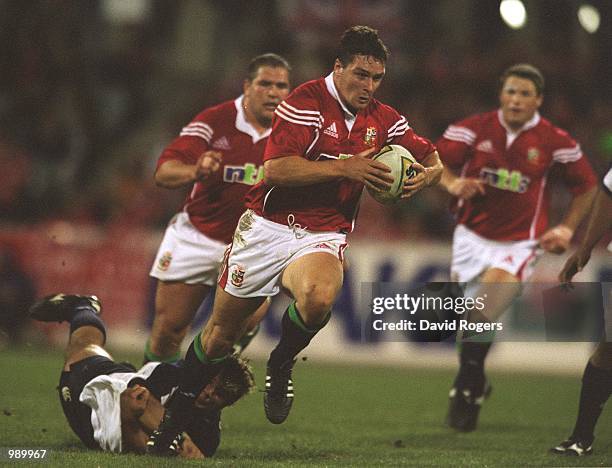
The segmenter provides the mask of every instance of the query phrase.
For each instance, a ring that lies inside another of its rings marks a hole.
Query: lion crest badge
[[[232,267],[231,274],[231,283],[236,287],[241,287],[243,283],[244,279],[245,271],[245,267],[244,267],[240,265],[235,265]]]
[[[368,146],[370,147],[375,146],[376,142],[377,134],[377,129],[374,127],[367,127],[364,138],[364,143]]]
[[[167,271],[169,267],[172,260],[172,254],[169,250],[162,255],[158,262],[158,269],[162,271]]]

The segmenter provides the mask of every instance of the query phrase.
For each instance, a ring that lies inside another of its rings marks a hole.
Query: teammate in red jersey
[[[150,274],[158,280],[155,303],[155,317],[150,338],[145,351],[145,360],[172,362],[180,359],[180,346],[199,306],[215,284],[225,248],[229,244],[238,219],[244,210],[244,198],[247,190],[263,178],[263,153],[271,128],[273,113],[278,104],[288,95],[290,66],[285,59],[275,54],[265,54],[254,58],[250,63],[243,87],[244,94],[235,99],[204,110],[182,129],[180,136],[165,149],[159,158],[155,178],[157,184],[168,189],[193,186],[182,211],[175,216],[165,233]],[[252,318],[246,334],[237,345],[239,349],[247,344],[267,309],[266,301]]]
[[[593,450],[594,433],[595,427],[604,407],[612,392],[612,290],[611,283],[602,283],[602,288],[606,330],[602,339],[589,359],[583,374],[577,419],[572,434],[568,438],[550,450],[554,453],[564,455],[576,455],[581,456],[591,454]],[[612,228],[612,167],[604,177],[602,186],[596,196],[593,206],[590,211],[589,221],[586,233],[577,251],[568,259],[559,275],[559,280],[563,283],[570,283],[573,277],[588,263],[593,249],[597,244]]]
[[[386,143],[396,143],[407,147],[422,164],[413,165],[418,174],[404,185],[404,196],[408,197],[424,187],[438,183],[442,168],[433,144],[416,135],[397,111],[372,98],[384,77],[387,50],[375,30],[364,26],[355,26],[346,31],[342,37],[333,72],[325,78],[305,83],[296,89],[278,108],[264,157],[265,179],[249,192],[247,210],[240,219],[219,280],[213,313],[202,334],[194,340],[186,356],[185,375],[171,409],[152,438],[153,452],[164,453],[182,427],[182,419],[192,406],[193,397],[218,371],[249,316],[266,298],[275,294],[282,288],[295,299],[283,316],[281,337],[268,362],[264,403],[268,420],[280,424],[288,415],[293,398],[291,372],[295,357],[327,322],[334,302],[343,281],[342,254],[346,244],[346,235],[352,228],[364,185],[378,189],[389,188],[392,181],[388,167],[369,158]]]
[[[538,70],[527,63],[509,67],[501,77],[500,110],[473,116],[449,126],[436,146],[445,165],[441,183],[455,199],[457,226],[454,233],[451,279],[466,285],[468,296],[487,297],[487,306],[483,316],[473,315],[472,321],[492,321],[499,317],[520,291],[520,284],[528,279],[538,258],[544,251],[559,254],[566,250],[576,229],[593,199],[596,181],[594,174],[579,145],[568,134],[540,116],[538,111],[543,99],[544,78]],[[491,342],[462,342],[460,356],[460,369],[450,393],[450,407],[447,421],[451,427],[464,431],[475,430],[481,404],[489,389],[484,373],[484,362]],[[548,229],[549,177],[553,170],[557,171],[574,197],[561,223]]]

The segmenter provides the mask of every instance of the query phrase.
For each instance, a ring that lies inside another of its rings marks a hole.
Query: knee
[[[296,298],[300,312],[304,314],[304,319],[313,318],[318,318],[322,319],[331,311],[337,295],[338,287],[332,284],[324,284],[312,282],[304,284],[301,291]]]
[[[183,320],[173,315],[171,311],[167,308],[163,307],[156,309],[156,313],[153,326],[154,331],[156,331],[161,335],[174,338],[179,337],[182,339],[188,330],[191,321]]]

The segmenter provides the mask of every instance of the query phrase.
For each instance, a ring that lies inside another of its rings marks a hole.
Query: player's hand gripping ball
[[[370,195],[379,202],[385,204],[398,202],[403,192],[404,181],[413,177],[417,172],[412,168],[412,164],[417,162],[416,160],[408,150],[400,145],[393,144],[384,146],[372,159],[379,161],[388,166],[391,170],[390,175],[393,177],[394,181],[391,187],[388,191],[378,192],[368,188]]]

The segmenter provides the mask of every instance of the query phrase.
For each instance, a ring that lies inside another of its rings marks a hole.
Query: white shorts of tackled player
[[[377,192],[368,188],[370,195],[379,202],[384,204],[397,202],[400,198],[403,192],[403,187],[405,180],[412,178],[415,174],[412,164],[417,162],[411,153],[405,148],[399,145],[392,144],[385,146],[372,158],[388,166],[391,170],[391,175],[394,181],[389,191]]]

